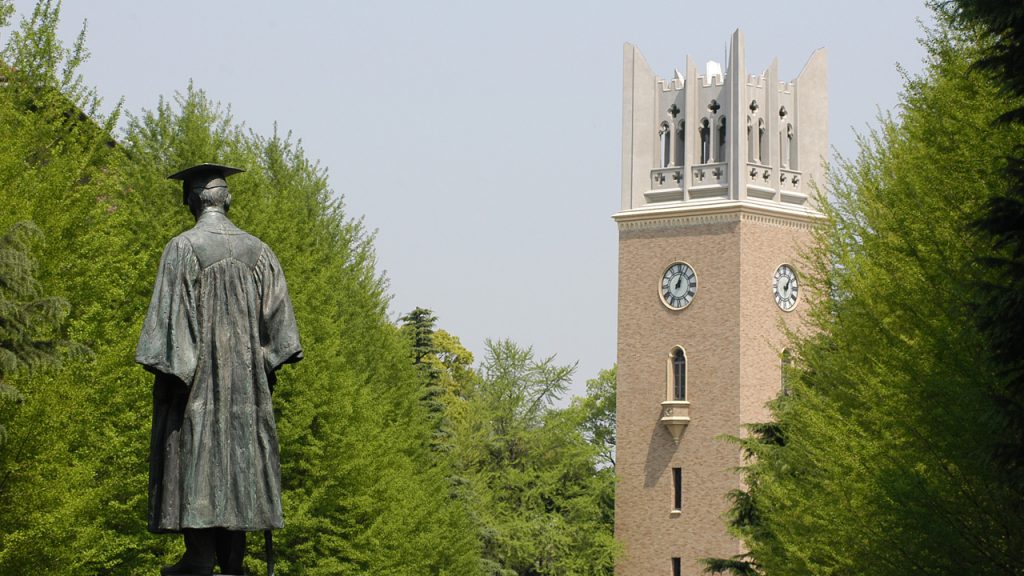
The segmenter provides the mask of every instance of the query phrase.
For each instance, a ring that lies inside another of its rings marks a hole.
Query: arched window
[[[670,163],[671,147],[671,131],[667,123],[663,123],[659,131],[661,167],[662,168],[668,167]]]
[[[781,356],[781,391],[783,395],[788,396],[790,393],[789,378],[789,373],[792,366],[792,356],[790,350],[787,348],[782,351]]]
[[[709,121],[706,117],[701,120],[699,133],[700,137],[700,163],[703,164],[710,162],[711,150],[711,133]]]
[[[716,160],[718,162],[725,162],[727,159],[727,138],[726,119],[723,115],[718,122],[718,154]]]
[[[676,158],[675,165],[678,166],[683,166],[685,157],[685,120],[678,122],[676,152],[672,155]]]
[[[681,401],[686,399],[686,361],[685,352],[680,348],[676,348],[672,358],[672,382],[673,386],[672,393],[672,399]]]
[[[758,142],[757,159],[758,163],[765,164],[766,140],[766,126],[763,118],[758,119]]]

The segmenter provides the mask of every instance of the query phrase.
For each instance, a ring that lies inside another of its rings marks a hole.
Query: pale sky
[[[61,37],[69,44],[88,19],[87,45],[92,57],[82,68],[87,83],[94,85],[109,107],[124,97],[126,111],[136,114],[185,89],[190,80],[255,132],[269,135],[274,125],[302,140],[307,155],[327,168],[332,189],[343,196],[349,212],[375,231],[379,270],[389,278],[393,319],[417,306],[433,309],[440,323],[482,360],[485,339],[510,338],[562,363],[580,362],[573,393],[582,393],[584,381],[616,362],[617,229],[610,217],[620,206],[622,43],[635,43],[659,77],[670,77],[690,54],[701,70],[708,59],[723,62],[729,37],[737,27],[745,33],[748,73],[760,72],[777,56],[781,79],[793,80],[816,48],[828,50],[831,143],[842,155],[855,155],[854,129],[862,131],[896,103],[902,83],[896,64],[913,74],[922,68],[919,19],[932,20],[922,0],[690,1],[410,1],[64,0]],[[29,14],[34,1],[15,0],[19,16]]]

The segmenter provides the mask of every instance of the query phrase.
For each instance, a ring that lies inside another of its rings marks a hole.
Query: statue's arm
[[[258,276],[260,288],[260,337],[263,353],[265,371],[270,376],[284,364],[297,362],[304,358],[294,312],[283,271],[276,257],[270,249],[264,245],[263,253],[258,264]]]
[[[180,237],[171,241],[165,249],[161,259],[150,304],[146,314],[136,352],[135,360],[149,371],[173,377],[185,385],[191,382],[196,366],[198,335],[195,288],[199,270],[197,261],[188,241]]]

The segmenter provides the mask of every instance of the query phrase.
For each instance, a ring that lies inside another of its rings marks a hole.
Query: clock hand
[[[681,286],[682,278],[681,275],[677,280],[675,285],[674,288],[678,290]]]

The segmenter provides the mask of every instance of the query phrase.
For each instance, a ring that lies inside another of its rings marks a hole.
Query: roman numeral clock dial
[[[784,311],[792,311],[798,302],[799,285],[797,276],[793,268],[787,264],[782,264],[776,270],[773,277],[773,296],[778,307]]]
[[[675,310],[683,309],[691,303],[697,291],[697,279],[693,268],[685,262],[675,262],[666,269],[661,279],[660,286],[660,293],[663,303],[668,307]]]

